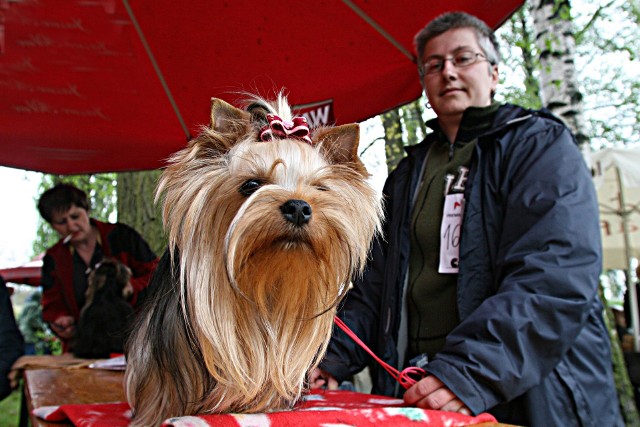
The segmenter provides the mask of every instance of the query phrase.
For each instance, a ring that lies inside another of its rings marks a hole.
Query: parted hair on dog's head
[[[362,272],[373,236],[380,230],[381,206],[379,194],[370,186],[368,173],[358,156],[359,129],[357,124],[310,129],[303,117],[294,116],[282,92],[273,102],[251,95],[241,110],[219,99],[212,99],[210,124],[182,150],[172,157],[159,182],[157,198],[163,200],[163,223],[170,242],[150,285],[155,293],[141,314],[127,347],[126,392],[134,412],[133,425],[157,425],[170,416],[228,412],[255,413],[287,408],[294,404],[305,390],[306,377],[323,356],[330,337],[337,305],[344,296],[353,275]]]

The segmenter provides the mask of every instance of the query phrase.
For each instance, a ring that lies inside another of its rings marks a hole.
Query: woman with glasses
[[[597,200],[589,172],[573,137],[561,121],[547,113],[492,101],[498,82],[499,49],[494,35],[484,22],[466,13],[444,13],[428,24],[415,38],[420,79],[437,118],[427,123],[432,131],[421,144],[407,148],[407,156],[389,177],[385,185],[386,219],[384,236],[376,242],[368,268],[349,293],[339,316],[377,355],[399,370],[413,365],[423,368],[427,374],[405,392],[381,367],[376,367],[370,356],[342,332],[337,332],[319,369],[310,376],[312,387],[326,386],[330,388],[369,365],[372,369],[373,394],[403,395],[406,403],[417,407],[474,414],[490,411],[500,422],[531,426],[623,426],[612,376],[610,345],[597,290],[602,262]]]

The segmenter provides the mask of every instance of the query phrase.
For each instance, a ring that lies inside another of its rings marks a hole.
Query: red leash
[[[355,342],[377,361],[390,375],[406,389],[407,389],[419,381],[412,376],[418,376],[422,378],[428,374],[421,368],[413,366],[408,367],[401,371],[399,371],[382,360],[370,350],[366,344],[360,340],[357,336],[339,317],[335,316],[334,323],[341,329]]]

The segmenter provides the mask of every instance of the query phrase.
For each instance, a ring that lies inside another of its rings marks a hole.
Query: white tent
[[[607,148],[590,155],[590,163],[592,167],[594,180],[598,196],[604,256],[603,265],[604,269],[624,269],[627,273],[627,290],[629,294],[631,305],[631,326],[634,332],[634,343],[636,350],[640,349],[640,326],[637,299],[637,287],[632,285],[631,279],[633,274],[631,263],[632,258],[640,258],[640,147],[636,148]]]
[[[600,209],[604,256],[604,269],[628,269],[629,257],[640,257],[640,148],[607,148],[591,154],[591,163],[594,173],[594,181],[598,194]],[[628,239],[628,249],[625,245],[625,239]]]

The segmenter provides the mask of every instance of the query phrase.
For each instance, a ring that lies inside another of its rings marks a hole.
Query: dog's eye
[[[317,179],[319,180],[314,180],[310,182],[309,183],[310,186],[319,191],[330,191],[330,187],[324,184],[323,180]]]
[[[263,181],[255,179],[251,179],[243,183],[239,190],[239,192],[245,196],[249,196],[259,189],[264,183]]]

